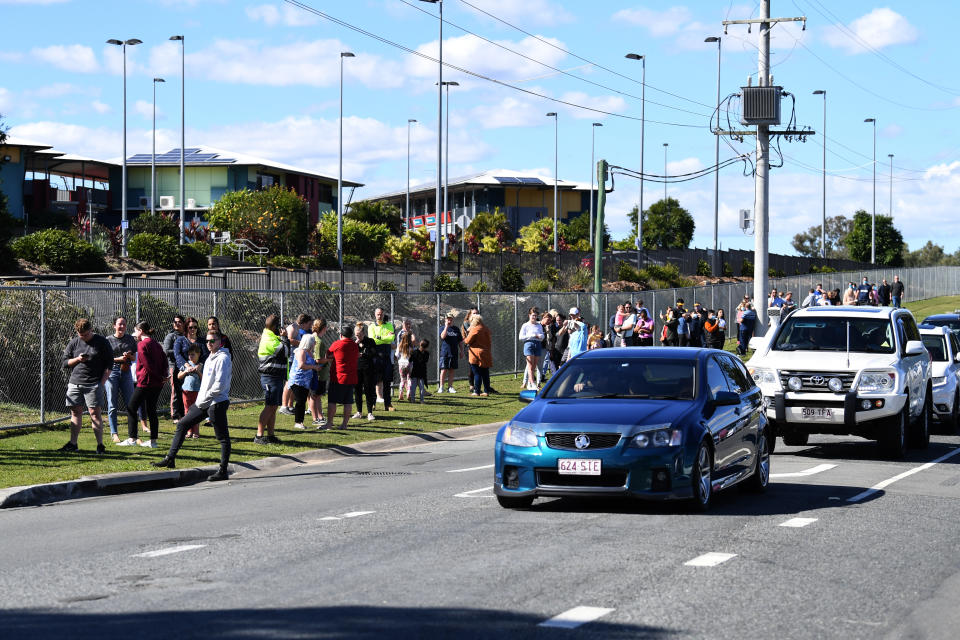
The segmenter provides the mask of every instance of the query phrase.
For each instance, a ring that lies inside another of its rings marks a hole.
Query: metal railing
[[[734,309],[744,295],[752,295],[753,282],[744,282],[632,293],[425,293],[358,291],[281,290],[253,287],[243,290],[196,286],[187,276],[143,287],[0,287],[0,413],[0,430],[50,422],[64,418],[66,381],[61,365],[61,352],[74,334],[74,321],[80,317],[89,317],[98,333],[110,335],[115,315],[125,315],[129,326],[144,319],[154,327],[159,340],[168,331],[173,315],[177,312],[203,320],[210,315],[218,315],[223,332],[230,337],[235,348],[232,395],[237,400],[261,398],[256,351],[265,316],[278,313],[288,323],[301,312],[324,318],[334,325],[326,340],[332,340],[338,326],[346,322],[372,321],[374,309],[381,306],[396,324],[409,319],[417,336],[431,341],[431,369],[436,376],[438,334],[446,312],[453,309],[461,317],[470,306],[479,308],[493,336],[493,374],[516,373],[523,369],[524,360],[517,336],[530,308],[567,310],[578,306],[587,322],[600,325],[604,332],[618,302],[643,300],[660,330],[659,312],[682,297],[690,308],[696,301],[711,309],[725,308],[731,325],[727,337],[732,337]],[[924,299],[960,292],[960,267],[936,267],[803,275],[769,281],[782,292],[792,290],[798,304],[818,282],[826,289],[844,288],[849,281],[858,282],[863,275],[874,282],[900,275],[906,286],[906,301]],[[462,358],[456,376],[462,379],[468,372],[467,360]],[[160,403],[167,402],[166,389]],[[197,275],[196,282],[207,283]]]

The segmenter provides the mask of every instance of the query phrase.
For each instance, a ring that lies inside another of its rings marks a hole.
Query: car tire
[[[532,504],[535,498],[531,496],[519,497],[513,497],[496,495],[496,497],[500,506],[507,509],[520,509],[529,508]]]
[[[902,409],[898,414],[887,419],[886,424],[882,426],[882,431],[881,436],[878,441],[880,447],[886,456],[891,459],[901,459],[905,457],[906,453],[906,434],[909,423],[909,396],[906,400]]]
[[[758,436],[758,442],[754,472],[746,482],[746,488],[755,493],[762,493],[766,491],[769,485],[770,465],[770,453],[766,433],[761,431]]]
[[[791,428],[789,429],[785,429],[782,435],[784,444],[788,446],[804,446],[808,444],[809,435],[807,432],[803,432],[798,429]]]
[[[694,511],[704,512],[709,509],[712,499],[712,454],[706,439],[699,444],[691,473],[692,495],[691,505]]]
[[[909,446],[913,448],[925,449],[929,446],[930,438],[930,427],[932,420],[932,390],[928,388],[925,395],[924,404],[920,416],[910,425],[909,436]]]

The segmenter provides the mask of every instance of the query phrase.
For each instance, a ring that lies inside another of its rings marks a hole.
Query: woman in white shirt
[[[540,382],[539,360],[542,354],[545,335],[543,328],[539,321],[539,310],[535,307],[529,310],[529,320],[520,327],[519,339],[523,344],[523,353],[526,359],[526,367],[524,375],[528,389],[538,390]]]

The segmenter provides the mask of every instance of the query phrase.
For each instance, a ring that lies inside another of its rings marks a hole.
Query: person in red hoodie
[[[128,407],[128,438],[117,446],[132,446],[136,445],[152,448],[157,448],[158,429],[157,402],[162,388],[169,375],[167,357],[161,345],[152,338],[153,330],[147,321],[141,321],[135,326],[133,337],[137,340],[136,387]],[[145,442],[137,438],[137,413],[142,406],[149,422],[150,430],[150,440]]]

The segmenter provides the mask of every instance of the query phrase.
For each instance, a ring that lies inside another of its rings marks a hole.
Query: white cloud
[[[13,103],[13,98],[11,92],[7,89],[3,87],[0,87],[0,114],[4,114],[9,110]]]
[[[684,24],[690,21],[692,16],[690,11],[686,7],[676,6],[664,10],[658,11],[644,7],[620,10],[614,14],[613,19],[617,21],[621,21],[643,27],[654,37],[663,37],[673,35],[679,32]]]
[[[470,119],[479,123],[484,129],[495,129],[509,127],[532,127],[548,123],[544,116],[546,110],[540,102],[536,104],[531,100],[508,95],[498,102],[490,104],[478,105],[470,110]]]
[[[581,105],[606,112],[615,113],[626,111],[627,107],[626,101],[622,98],[617,96],[592,96],[582,92],[566,92],[559,98],[563,101]],[[572,117],[580,119],[596,119],[605,117],[603,114],[585,109],[578,109],[570,107],[566,109]]]
[[[99,66],[96,56],[91,48],[83,45],[54,45],[52,46],[32,49],[30,54],[33,58],[71,72],[90,73],[98,70]]]
[[[279,6],[271,4],[246,7],[246,14],[251,20],[262,22],[268,26],[282,25],[287,26],[309,26],[317,23],[319,18],[313,14],[288,4]]]
[[[134,111],[145,119],[152,120],[153,116],[153,104],[151,101],[143,100],[137,100],[134,105]],[[156,117],[163,120],[166,116],[162,109],[158,107],[156,111]]]
[[[903,132],[903,127],[897,124],[891,124],[882,128],[879,133],[880,137],[890,138],[894,138],[900,136]]]
[[[870,51],[864,43],[868,43],[874,49],[881,49],[891,45],[915,42],[920,32],[901,15],[888,8],[877,8],[846,26],[834,25],[824,28],[823,39],[828,45],[845,50],[849,54],[858,54]]]
[[[469,34],[444,40],[443,54],[444,62],[468,69],[474,72],[508,82],[539,76],[546,71],[544,66],[522,58],[500,47]],[[550,65],[557,66],[567,55],[537,38],[528,37],[519,41],[499,40],[494,42]],[[433,79],[437,72],[437,62],[412,55],[409,59],[407,72],[417,78]],[[438,41],[433,41],[417,47],[417,51],[434,59],[438,57]],[[445,71],[444,78],[460,81],[465,79],[475,86],[482,86],[469,77],[454,71]],[[543,38],[552,44],[562,47],[563,42],[552,38]]]
[[[550,26],[572,22],[574,18],[572,14],[553,0],[525,0],[521,2],[514,0],[472,0],[472,3],[481,9],[504,20],[521,26],[530,24]],[[487,17],[468,6],[464,5],[465,9],[480,16]]]
[[[76,93],[82,93],[87,91],[69,83],[55,83],[55,84],[42,87],[36,89],[24,90],[25,94],[41,98],[57,98]]]
[[[99,114],[105,114],[111,111],[111,107],[109,105],[102,102],[98,100],[94,100],[91,104],[92,108]]]

